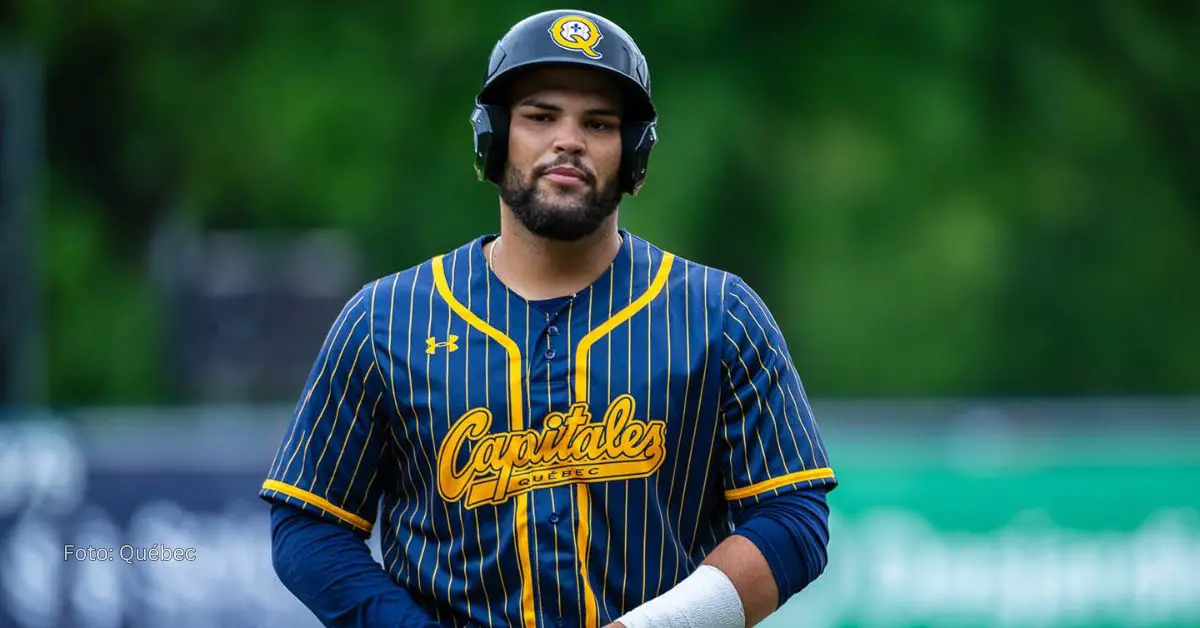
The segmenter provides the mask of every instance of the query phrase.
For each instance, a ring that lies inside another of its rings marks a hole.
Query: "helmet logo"
[[[593,59],[598,59],[602,57],[594,48],[603,36],[593,21],[585,17],[577,15],[568,15],[560,18],[553,23],[549,29],[549,33],[556,44],[564,49],[578,51]]]

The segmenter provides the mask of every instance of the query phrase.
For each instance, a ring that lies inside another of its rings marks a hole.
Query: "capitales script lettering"
[[[581,482],[596,482],[647,477],[659,469],[665,456],[665,421],[634,419],[635,400],[625,393],[612,401],[600,422],[595,422],[586,403],[576,403],[565,413],[552,413],[546,416],[542,431],[531,429],[491,434],[493,416],[488,408],[475,408],[465,413],[454,423],[438,450],[439,493],[448,501],[464,500],[467,508],[502,503],[515,495],[538,488],[546,488]],[[469,452],[466,463],[460,466],[457,462],[464,450]]]

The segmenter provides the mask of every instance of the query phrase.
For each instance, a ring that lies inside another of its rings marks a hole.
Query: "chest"
[[[432,312],[423,328],[412,330],[404,344],[381,353],[379,366],[390,386],[394,438],[403,449],[422,454],[411,458],[435,464],[443,498],[465,500],[467,507],[503,501],[518,489],[651,476],[699,437],[713,432],[721,390],[721,332],[704,314],[653,302],[620,321],[569,305],[551,314],[531,308],[524,315],[495,317],[485,321]]]

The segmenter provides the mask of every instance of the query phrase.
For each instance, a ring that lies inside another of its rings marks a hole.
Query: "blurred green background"
[[[579,3],[628,26],[648,56],[662,125],[644,194],[623,204],[623,224],[679,254],[738,272],[759,288],[788,335],[809,389],[819,396],[1184,394],[1200,391],[1200,7],[1188,2],[738,2]],[[338,229],[350,234],[364,257],[363,280],[411,265],[498,225],[495,189],[473,179],[468,113],[491,46],[512,22],[550,5],[538,2],[378,2],[346,6],[313,2],[74,3],[17,0],[7,8],[7,42],[33,50],[45,65],[46,159],[37,191],[41,216],[39,269],[45,288],[47,400],[59,404],[175,402],[160,364],[165,318],[147,273],[147,241],[168,218],[184,217],[199,229]]]
[[[1006,2],[998,0],[763,2],[578,2],[624,25],[648,56],[661,125],[645,189],[622,205],[622,225],[682,256],[741,274],[760,292],[783,327],[839,473],[829,571],[765,626],[1196,626],[1200,612],[1200,2]],[[207,626],[221,616],[264,628],[305,625],[306,618],[271,572],[265,512],[252,498],[328,323],[356,286],[498,229],[496,191],[473,178],[468,117],[491,47],[512,23],[553,5],[537,2],[192,2],[11,0],[0,4],[0,56],[28,60],[34,79],[5,91],[6,104],[29,95],[37,115],[6,127],[7,169],[0,169],[0,313],[0,374],[18,422],[0,424],[0,566],[0,619],[22,626]],[[37,541],[79,542],[81,530],[107,530],[116,543],[130,542],[149,521],[203,550],[184,577],[144,587],[122,576],[49,572]],[[29,620],[65,611],[72,599],[78,623]],[[41,133],[36,151],[16,140],[15,130]]]

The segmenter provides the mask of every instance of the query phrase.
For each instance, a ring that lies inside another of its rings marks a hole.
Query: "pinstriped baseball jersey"
[[[482,246],[493,236],[484,236],[399,273],[369,283],[348,302],[329,330],[260,494],[264,499],[285,501],[365,534],[379,521],[384,568],[445,626],[599,627],[672,587],[689,574],[730,531],[737,509],[792,488],[837,483],[781,330],[760,297],[739,277],[673,255],[624,230],[622,245],[611,265],[590,287],[570,297],[531,303],[510,290],[488,269]]]

